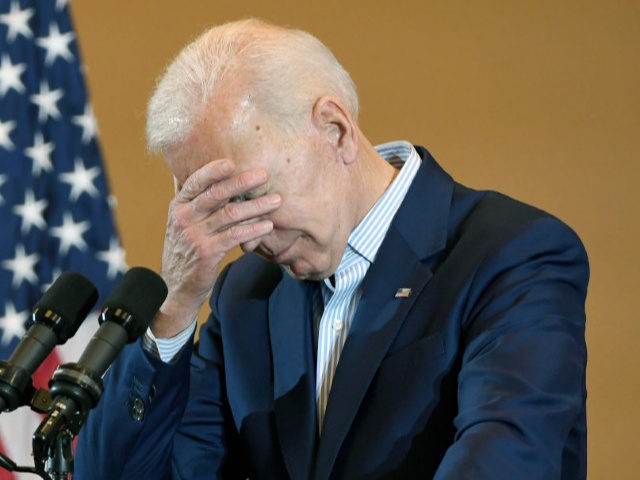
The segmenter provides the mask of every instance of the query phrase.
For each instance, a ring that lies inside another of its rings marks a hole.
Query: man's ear
[[[322,141],[326,145],[340,157],[344,163],[350,163],[354,161],[357,155],[358,143],[358,137],[357,128],[351,117],[340,100],[335,97],[329,96],[323,96],[318,99],[314,105],[312,112],[312,122]]]

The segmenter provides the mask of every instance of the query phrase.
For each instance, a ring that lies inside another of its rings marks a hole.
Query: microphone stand
[[[74,461],[72,443],[80,426],[80,422],[73,421],[73,426],[69,425],[62,419],[62,415],[55,416],[55,414],[47,419],[47,433],[40,429],[33,435],[33,447],[34,461],[36,468],[40,475],[48,475],[46,480],[67,480],[69,475],[73,473],[74,465]]]
[[[58,433],[53,444],[50,449],[46,464],[46,470],[49,474],[51,480],[67,480],[69,475],[73,472],[74,462],[72,446],[73,434],[67,429]]]
[[[103,386],[101,378],[78,364],[70,363],[59,366],[52,375],[49,394],[52,399],[47,410],[48,414],[34,433],[32,439],[33,452],[36,469],[42,472],[46,469],[52,480],[67,480],[69,474],[73,473],[74,463],[72,441],[79,432],[87,417],[89,410],[96,405],[103,391]]]
[[[3,409],[8,406],[14,409],[20,406],[30,406],[31,410],[39,413],[48,414],[33,435],[32,441],[34,461],[34,467],[19,466],[8,457],[0,452],[0,468],[13,472],[32,473],[39,476],[44,480],[67,480],[74,470],[74,460],[72,443],[85,421],[89,410],[97,403],[103,388],[101,379],[76,364],[66,364],[57,368],[52,377],[51,390],[36,389],[29,379],[25,380],[24,393],[21,397],[11,385],[0,384],[0,405]],[[0,369],[8,369],[6,362],[0,362]]]
[[[74,462],[72,442],[79,431],[86,418],[88,408],[77,408],[78,403],[71,399],[52,399],[51,393],[59,394],[74,395],[76,399],[81,400],[80,405],[86,405],[90,398],[79,386],[64,382],[58,384],[51,392],[43,388],[36,389],[29,380],[24,394],[20,398],[11,391],[11,397],[4,388],[0,400],[1,406],[10,405],[14,408],[21,406],[28,406],[37,413],[49,414],[33,436],[33,443],[34,467],[19,466],[7,456],[0,452],[0,468],[12,472],[31,473],[37,475],[44,480],[68,480],[69,474],[73,474]],[[86,381],[91,379],[83,372],[72,372],[74,376]],[[70,371],[58,367],[58,377],[64,378]],[[98,382],[93,388],[101,388],[102,384]],[[0,362],[0,368],[6,368],[4,362]]]

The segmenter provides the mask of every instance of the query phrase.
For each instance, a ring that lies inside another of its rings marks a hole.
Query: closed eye
[[[264,195],[268,192],[264,191],[263,192],[254,189],[232,197],[228,200],[235,203],[252,200]]]
[[[235,203],[237,203],[249,200],[251,199],[250,195],[248,193],[244,193],[244,194],[237,195],[230,198],[229,201]]]

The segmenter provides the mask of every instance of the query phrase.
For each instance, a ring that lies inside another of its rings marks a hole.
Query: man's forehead
[[[256,168],[262,168],[268,171],[270,184],[273,179],[277,175],[270,161],[270,156],[264,155],[259,151],[254,154],[247,154],[225,149],[223,154],[219,148],[210,147],[210,149],[205,148],[196,150],[182,149],[179,154],[174,153],[165,155],[170,171],[173,175],[177,190],[179,190],[189,177],[201,169],[211,169],[216,168],[214,163],[226,160],[231,160],[234,165],[233,175],[237,175]],[[257,196],[264,193],[264,187],[247,192],[252,196]],[[213,173],[209,171],[205,176],[210,177]]]
[[[264,114],[260,114],[253,104],[253,100],[250,95],[243,95],[230,102],[211,102],[200,112],[191,131],[182,145],[165,155],[170,168],[178,183],[183,184],[194,172],[213,161],[223,159],[231,159],[235,165],[235,174],[258,167],[268,169],[272,175],[274,164],[282,152],[282,147],[274,134],[271,124]]]

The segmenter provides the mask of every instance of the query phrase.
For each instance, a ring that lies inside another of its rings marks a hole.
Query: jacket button
[[[141,398],[136,396],[134,397],[129,406],[129,410],[132,418],[136,421],[140,422],[144,420],[145,412],[146,410],[144,402]]]

